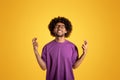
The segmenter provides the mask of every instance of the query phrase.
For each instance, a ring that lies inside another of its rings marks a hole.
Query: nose
[[[62,29],[61,25],[59,25],[58,28],[58,30]]]
[[[61,29],[61,26],[59,24],[58,29]]]

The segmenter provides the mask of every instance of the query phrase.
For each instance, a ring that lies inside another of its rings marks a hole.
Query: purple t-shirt
[[[61,42],[57,42],[54,40],[50,42],[43,47],[42,54],[42,59],[45,61],[47,68],[46,80],[74,80],[74,77],[72,67],[75,62],[78,58],[78,52],[77,48],[74,44],[67,40],[64,41],[66,42],[60,43]]]

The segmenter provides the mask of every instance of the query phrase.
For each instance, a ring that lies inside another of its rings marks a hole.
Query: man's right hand
[[[33,38],[32,41],[34,50],[38,50],[38,43],[36,42],[37,38]]]

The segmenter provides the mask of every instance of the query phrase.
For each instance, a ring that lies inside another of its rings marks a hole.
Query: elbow
[[[41,66],[41,68],[44,72],[46,70],[46,66]]]
[[[46,66],[44,66],[42,67],[41,65],[41,69],[44,71],[47,69]]]
[[[71,67],[74,69],[78,68],[80,65],[81,64],[75,64]]]
[[[44,71],[47,69],[45,68],[40,68]]]
[[[74,65],[73,64],[72,68],[75,69],[78,67]]]

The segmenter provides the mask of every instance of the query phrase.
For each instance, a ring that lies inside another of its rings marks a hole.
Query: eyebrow
[[[65,24],[62,24],[62,26],[65,26]],[[55,25],[59,25],[61,24],[57,24]]]

